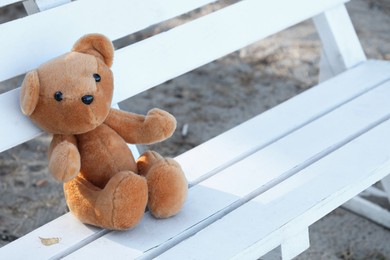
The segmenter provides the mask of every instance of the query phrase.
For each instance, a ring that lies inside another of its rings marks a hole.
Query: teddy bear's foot
[[[182,207],[187,196],[188,186],[185,176],[179,164],[171,158],[164,158],[157,153],[152,151],[147,151],[141,156],[137,162],[138,169],[140,174],[146,177],[149,191],[148,208],[155,217],[160,218],[168,218],[178,213]]]
[[[90,224],[104,228],[116,230],[123,230],[131,228],[140,222],[145,210],[148,198],[147,184],[145,178],[131,172],[124,171],[118,173],[113,177],[110,180],[103,189],[100,189],[83,178],[79,176],[69,182],[65,183],[64,187],[67,203],[72,213],[76,215],[83,223]]]

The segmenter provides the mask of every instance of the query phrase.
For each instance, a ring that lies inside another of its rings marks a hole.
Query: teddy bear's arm
[[[150,144],[164,140],[170,137],[173,133],[176,127],[176,120],[172,115],[165,111],[155,108],[148,112],[146,116],[127,112],[115,109],[111,109],[105,123],[113,129],[129,143],[136,144]]]
[[[66,135],[54,134],[49,149],[49,169],[53,176],[59,181],[66,182],[76,177],[80,170],[81,164],[80,154],[77,145],[77,141],[75,136],[71,135]]]

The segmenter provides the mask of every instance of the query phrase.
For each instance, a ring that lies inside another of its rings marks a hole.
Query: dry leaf
[[[42,244],[46,246],[49,246],[59,243],[59,242],[61,239],[56,237],[50,238],[43,238],[39,237],[41,241]]]

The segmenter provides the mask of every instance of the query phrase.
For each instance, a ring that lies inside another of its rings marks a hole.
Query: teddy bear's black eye
[[[63,100],[63,96],[62,92],[58,91],[54,94],[54,98],[56,101],[60,101],[59,102]]]
[[[96,82],[100,82],[101,80],[101,76],[100,75],[95,73],[94,75],[93,73],[93,76]]]

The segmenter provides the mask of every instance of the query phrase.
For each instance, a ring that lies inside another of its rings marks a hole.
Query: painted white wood
[[[324,50],[321,51],[319,66],[319,71],[318,82],[322,82],[333,77],[334,75],[331,65],[328,60],[325,56]]]
[[[366,60],[364,52],[355,32],[350,19],[344,6],[340,6],[319,15],[313,18],[314,23],[321,38],[323,47],[320,60],[319,82],[322,82],[351,67],[365,60]]]
[[[356,65],[366,60],[366,57],[358,39],[346,9],[344,5],[340,5],[313,18],[313,20],[323,45],[323,54],[322,58],[326,60],[323,64],[326,64],[326,67],[332,75],[336,75],[343,71]],[[322,75],[321,80],[328,76]]]
[[[188,180],[192,183],[196,183],[212,175],[233,163],[238,161],[246,157],[257,150],[259,150],[293,131],[314,120],[324,114],[338,107],[343,103],[388,79],[390,64],[379,62],[370,61],[319,85],[285,102],[281,105],[267,111],[211,140],[197,147],[196,148],[201,158],[194,157],[192,153],[185,153],[177,157],[183,163],[183,168],[187,174]],[[197,163],[204,158],[213,158],[213,160],[206,160],[202,164]],[[371,74],[373,77],[366,76]],[[217,154],[221,156],[214,156]]]
[[[80,223],[74,216],[68,213],[52,221],[9,244],[1,248],[0,249],[0,259],[48,259],[59,252],[67,250],[80,244],[85,241],[86,238],[102,235],[102,230]],[[39,237],[46,238],[51,238],[55,237],[60,239],[58,244],[51,246],[46,246],[41,243]]]
[[[292,259],[297,256],[304,251],[309,248],[310,244],[309,237],[309,232],[308,227],[307,227],[302,230],[301,230],[297,233],[294,232],[291,236],[286,236],[285,241],[282,242],[281,247],[281,256],[283,260]]]
[[[147,252],[141,258],[149,259],[154,257],[160,253],[197,232],[255,196],[282,183],[301,170],[337,149],[366,130],[389,117],[390,106],[387,101],[390,94],[390,81],[342,106],[272,144],[203,181],[191,189],[188,202],[182,213],[176,216],[172,221],[177,224],[172,225],[170,221],[158,221],[159,225],[155,225],[156,220],[147,217],[138,227],[128,232],[113,232],[93,242],[86,247],[70,255],[70,259],[107,254],[105,249],[113,243],[115,248],[119,242],[121,246],[119,253],[129,257],[138,257],[143,252]],[[201,193],[214,200],[198,202],[201,206],[195,202],[201,197],[199,193],[194,194],[198,188],[207,189]],[[206,159],[203,154],[193,154],[196,149],[189,152],[199,161],[205,161]],[[229,236],[238,237],[238,232],[229,233]],[[312,145],[301,147],[303,142],[308,142]],[[320,132],[325,130],[327,133],[326,137]],[[164,234],[159,236],[153,236],[154,233]],[[187,162],[178,160],[184,166]],[[308,109],[307,104],[301,104]],[[214,190],[214,195],[208,194]]]
[[[117,0],[114,5],[110,0],[84,0],[74,2],[43,12],[7,23],[0,25],[0,74],[0,81],[22,74],[37,67],[44,62],[65,52],[69,51],[76,40],[81,36],[88,33],[97,32],[107,35],[112,41],[155,24],[192,10],[216,0],[194,0],[190,1],[168,0],[164,1],[152,0],[139,1],[135,0]],[[20,42],[20,35],[23,35],[24,40]],[[59,28],[61,28],[61,33],[58,33]]]
[[[346,203],[341,206],[345,208],[354,213],[374,222],[385,227],[390,228],[390,212],[388,208],[385,208],[380,205],[366,199],[362,196],[370,196],[378,198],[390,198],[389,194],[386,189],[386,182],[390,177],[388,176],[381,180],[381,182],[385,190],[385,192],[373,186],[364,191],[363,192]]]
[[[363,132],[388,118],[389,105],[384,102],[390,98],[389,83],[381,84],[390,78],[390,65],[383,62],[368,62],[356,67],[365,57],[359,52],[360,44],[352,51],[345,48],[345,39],[331,19],[346,23],[347,34],[355,41],[345,9],[340,7],[316,18],[316,26],[325,32],[321,36],[327,43],[326,51],[329,61],[337,63],[334,71],[355,68],[304,93],[191,151],[177,158],[185,170],[193,186],[184,209],[178,216],[165,220],[156,220],[147,213],[140,226],[128,232],[111,232],[93,229],[74,220],[57,220],[0,250],[0,259],[3,253],[8,258],[22,248],[30,253],[38,251],[38,258],[120,257],[133,257],[148,258],[158,255],[180,242],[174,258],[202,255],[201,259],[209,255],[246,257],[264,253],[279,245],[288,259],[308,246],[307,226],[387,174],[389,170],[387,145],[374,151],[375,144],[384,145],[389,128],[387,122],[360,136]],[[118,51],[114,67],[116,90],[114,98],[117,102],[202,65],[330,8],[344,1],[334,0],[320,2],[303,0],[293,2],[285,0],[263,2],[247,0]],[[167,1],[119,1],[114,5],[105,1],[83,0],[4,25],[0,26],[0,45],[0,80],[17,75],[35,67],[42,62],[68,50],[75,39],[86,32],[99,31],[115,39],[213,1],[208,0],[186,1],[171,0]],[[12,125],[0,129],[1,136],[16,136],[0,143],[1,151],[41,133],[18,110],[18,90],[13,90],[0,96],[0,125]],[[37,243],[36,235],[43,237],[62,237],[60,245],[47,250]],[[344,163],[349,159],[358,158],[360,151],[367,151],[367,143],[373,153],[359,163]],[[1,55],[11,46],[27,55],[15,57]],[[303,240],[297,245],[288,239],[298,233]],[[34,35],[29,41],[21,43],[17,35]],[[321,189],[320,184],[339,180],[335,185]],[[344,65],[332,56],[331,52],[341,54]],[[295,13],[289,11],[296,5],[306,6]],[[106,13],[110,23],[100,20],[102,12]],[[76,14],[70,19],[57,19],[69,13]],[[227,239],[208,242],[215,235]],[[66,229],[61,236],[53,233],[51,225],[54,231]],[[57,29],[67,27],[65,34],[58,34]],[[249,235],[242,241],[235,241],[242,238],[242,230]],[[212,161],[207,159],[216,154],[221,156]],[[168,257],[175,250],[170,250],[161,257]],[[328,39],[327,32],[335,33],[335,37]],[[311,146],[296,150],[309,141]],[[307,194],[317,194],[306,201]],[[93,240],[88,246],[72,252]],[[3,72],[2,61],[8,62]],[[92,5],[97,12],[88,12]],[[42,41],[51,47],[42,48]],[[261,133],[255,143],[252,138]],[[41,23],[51,24],[42,29]],[[327,136],[320,135],[325,129]],[[378,169],[374,165],[385,165]],[[197,250],[196,254],[191,254],[191,250]],[[243,204],[254,197],[253,201]],[[190,250],[181,250],[187,246]],[[356,171],[352,178],[352,170]]]
[[[35,0],[35,2],[38,7],[40,11],[43,11],[57,7],[61,5],[63,5],[71,2],[71,0],[39,0]]]
[[[287,133],[313,120],[322,114],[335,108],[352,97],[356,96],[385,80],[390,78],[390,64],[380,61],[370,61],[351,70],[304,93],[285,102],[284,105],[268,111],[247,122],[245,126],[230,130],[227,135],[211,140],[212,145],[202,145],[198,147],[205,156],[214,157],[216,151],[226,151],[219,157],[201,164],[197,163],[194,159],[185,154],[180,157],[189,164],[187,168],[195,171],[184,170],[192,173],[187,176],[191,182],[195,182],[203,173],[215,171],[224,167],[226,161],[239,160],[246,155],[283,136]],[[0,95],[0,136],[8,136],[13,138],[3,139],[0,143],[0,152],[38,136],[42,131],[33,125],[30,120],[23,115],[19,108],[19,89]],[[116,103],[134,94],[131,89],[127,87],[128,91],[122,91],[122,98],[117,98]],[[255,142],[251,136],[256,126],[262,134]],[[126,79],[122,76],[123,81],[116,80],[116,89],[126,86]],[[134,74],[138,75],[143,73],[143,67],[139,67]],[[312,108],[309,110],[299,104],[308,103]],[[114,75],[116,76],[121,72],[114,69]],[[296,115],[291,118],[290,113]],[[347,81],[351,84],[342,84]],[[136,63],[134,60],[134,69]]]
[[[23,1],[23,5],[28,15],[31,15],[39,12],[40,11],[37,5],[34,0],[26,0],[28,1]]]
[[[309,2],[299,18],[287,15],[285,21],[265,27],[274,29],[267,31],[258,26],[254,28],[246,27],[244,22],[262,24],[265,20],[255,20],[262,16],[268,17],[260,3],[252,0],[243,2],[220,11],[182,26],[160,35],[118,51],[113,69],[114,69],[116,90],[114,94],[114,102],[118,102],[124,99],[195,68],[247,44],[257,39],[253,32],[260,33],[260,38],[301,20],[312,14],[332,6],[340,1],[332,0],[318,6],[311,1],[303,0]],[[53,17],[77,10],[89,9],[90,6],[73,2],[49,11],[37,14],[28,18],[40,17],[40,19],[32,19],[33,25],[47,18],[61,20]],[[184,10],[190,9],[205,2],[199,0],[190,6],[182,4],[170,11],[168,2],[164,2],[163,15],[159,20],[150,18],[127,30],[132,31],[177,13],[177,9]],[[5,133],[14,133],[15,128],[21,129],[16,132],[24,131],[27,135],[20,139],[24,141],[39,134],[26,119],[22,119],[10,125],[10,128],[4,129]],[[0,151],[9,148],[9,142],[13,145],[18,144],[13,140],[9,140],[1,144]],[[137,11],[151,12],[150,8],[162,8],[158,5],[149,7],[145,2],[145,8],[138,11],[137,6],[132,7]],[[239,44],[235,41],[231,41],[231,35],[241,34],[243,43]],[[7,68],[11,67],[8,62],[15,62],[14,56],[1,60],[2,50],[0,46],[0,62],[7,60]],[[187,52],[192,48],[200,48],[205,55],[190,55],[195,52]],[[38,50],[48,54],[54,48],[61,48],[60,43],[50,47],[47,52],[44,47]],[[244,21],[239,13],[233,12],[246,12],[252,10],[251,15]],[[35,57],[21,55],[25,61],[30,59],[35,63],[40,61]],[[27,36],[30,45],[35,40],[41,43],[43,39],[37,39],[33,40]],[[277,3],[270,6],[275,12],[279,10]],[[10,97],[13,102],[17,100],[15,91]],[[0,29],[0,37],[5,25],[6,31],[10,29],[5,24]],[[57,37],[50,37],[50,40],[60,40],[62,36]],[[24,67],[24,62],[17,65],[18,69]],[[55,25],[45,22],[52,30]],[[229,21],[229,23],[217,23],[218,19],[222,21]],[[96,6],[97,2],[93,2],[96,8],[102,8],[106,6]],[[224,52],[213,56],[212,53],[220,51]],[[4,114],[8,115],[7,110],[0,109]],[[122,11],[118,16],[118,20],[123,15]],[[25,41],[17,40],[18,45]],[[13,114],[19,113],[18,110],[13,110]],[[258,9],[264,13],[253,12]],[[208,42],[213,41],[217,43],[212,45]],[[88,0],[76,2],[88,3]],[[49,38],[50,32],[43,30],[47,34]],[[20,27],[10,26],[15,30]],[[7,56],[12,52],[5,51]],[[14,118],[25,118],[20,115]],[[22,46],[23,51],[29,49]],[[126,17],[132,15],[126,12]],[[251,38],[245,38],[248,33]],[[71,43],[66,46],[67,51]],[[5,71],[0,69],[0,74]],[[17,45],[12,47],[19,49]],[[192,33],[188,35],[187,30]],[[83,20],[88,18],[83,16]],[[115,27],[119,25],[111,24]],[[222,40],[217,39],[222,36]],[[17,107],[14,103],[12,107]],[[0,45],[4,44],[1,40]],[[21,54],[18,50],[17,55]]]
[[[237,259],[254,259],[250,256],[266,254],[262,245],[273,243],[274,247],[282,243],[286,232],[300,228],[304,228],[309,224],[313,223],[366,188],[387,175],[390,169],[390,139],[386,138],[390,129],[390,122],[386,121],[371,131],[359,137],[317,162],[311,165],[285,181],[263,193],[238,209],[159,256],[157,259],[172,259],[172,255],[180,259],[185,255],[190,256],[194,259],[213,259],[217,256],[221,259],[227,259],[233,256]],[[245,236],[237,236],[233,234],[245,234]],[[324,185],[324,183],[331,183],[334,185]],[[361,160],[362,156],[366,160]]]
[[[22,113],[20,109],[19,101],[19,97],[20,89],[15,89],[0,95],[0,126],[1,124],[0,130],[1,138],[0,147],[0,151],[6,150],[19,144],[27,141],[38,136],[42,133],[42,130],[38,128],[26,117]]]
[[[390,117],[390,104],[386,104],[390,95],[390,80],[375,89],[370,91],[363,95],[358,97],[335,110],[327,114],[282,138],[270,145],[240,161],[228,168],[222,171],[224,174],[218,174],[202,182],[201,185],[232,194],[238,196],[244,196],[249,192],[265,184],[256,182],[258,177],[262,181],[270,181],[280,174],[280,181],[289,175],[293,175],[298,170],[312,163],[354,138],[358,135],[382,121]],[[309,147],[302,147],[301,143],[310,143]],[[307,104],[301,104],[303,107],[310,108]]]
[[[321,54],[319,81],[323,81],[334,76],[348,68],[357,64],[360,62],[366,60],[365,55],[350,21],[349,17],[345,15],[346,11],[345,7],[342,6],[326,12],[314,18],[314,21],[322,41],[324,48]],[[351,211],[372,220],[377,223],[382,223],[386,226],[385,218],[388,217],[386,210],[375,204],[369,202],[361,198],[358,197],[343,206]]]
[[[379,224],[390,229],[390,211],[383,208],[378,205],[363,198],[359,196],[356,196],[344,204],[343,203],[343,207],[355,213],[373,221],[374,222]]]
[[[95,257],[103,259],[111,258],[112,259],[123,258],[132,259],[136,257],[141,257],[145,251],[164,242],[180,239],[181,241],[180,232],[185,230],[192,226],[202,221],[209,216],[213,215],[217,209],[222,209],[238,199],[236,196],[231,195],[205,187],[198,185],[190,188],[188,198],[181,212],[177,215],[168,219],[156,219],[148,213],[146,213],[140,224],[133,229],[127,232],[112,232],[107,235],[100,238],[89,244],[88,247],[82,248],[74,253],[63,259],[78,259],[86,257]],[[105,248],[110,250],[103,250]]]
[[[82,10],[89,10],[91,5],[98,8],[97,3],[101,4],[105,1],[91,3],[87,0],[75,2],[55,9],[28,17],[32,21],[21,19],[8,24],[3,24],[0,28],[0,38],[5,39],[13,38],[18,44],[14,45],[12,41],[0,41],[0,67],[1,67],[0,74],[10,68],[9,64],[13,62],[15,58],[20,52],[11,52],[7,50],[11,48],[25,51],[34,47],[29,45],[35,40],[37,44],[41,44],[44,38],[30,37],[28,42],[19,40],[18,32],[29,26],[37,26],[38,29],[40,23],[51,28],[49,31],[40,29],[40,33],[47,33],[46,37],[50,37],[51,41],[60,39],[65,34],[60,34],[55,37],[51,37],[50,30],[55,29],[55,24],[46,22],[49,20],[59,21],[58,16],[65,16],[67,12],[74,13],[96,13]],[[37,136],[42,132],[30,123],[28,119],[21,114],[19,107],[19,90],[14,90],[7,93],[0,95],[0,104],[1,108],[0,115],[0,125],[5,126],[0,129],[0,132],[18,139],[10,138],[1,142],[0,147],[0,151],[3,151]],[[163,3],[154,5],[155,1],[150,1],[151,3],[143,1],[142,5],[134,5],[130,13],[123,10],[117,16],[115,20],[118,24],[120,19],[131,16],[133,11],[142,13],[149,12],[157,14],[155,16],[148,16],[137,23],[125,28],[121,23],[122,34],[125,34],[125,29],[129,32],[133,32],[155,23],[200,6],[213,1],[210,0],[182,1],[178,5],[175,0],[171,0]],[[41,47],[36,50],[31,51],[26,57],[20,56],[21,60],[19,64],[14,66],[21,68],[30,61],[34,62],[33,67],[38,66],[40,59],[31,55],[39,54],[40,51],[45,52],[46,58],[50,58],[55,55],[49,52],[59,47],[58,51],[54,50],[58,54],[69,50],[74,42],[70,43],[65,47],[60,44],[49,44],[50,47],[44,48]],[[128,76],[124,77],[125,82],[119,82],[118,87],[124,88],[129,85],[128,80],[129,71],[123,71]],[[111,4],[109,9],[104,9],[104,6],[100,6],[101,12],[110,11],[114,11]],[[7,76],[16,75],[25,70],[12,73]],[[2,44],[11,44],[5,49],[1,47]],[[135,1],[124,1],[130,5]],[[131,96],[122,96],[120,100],[130,97]],[[110,22],[109,24],[113,26],[119,26]],[[131,58],[134,64],[138,62]],[[9,122],[8,118],[12,118],[12,122]],[[83,20],[88,18],[82,15]],[[69,19],[74,16],[67,16]],[[2,61],[5,64],[1,65]],[[124,6],[118,5],[123,8]]]
[[[33,14],[50,9],[57,7],[61,5],[66,4],[71,2],[71,0],[26,0],[28,1],[23,1],[23,4],[28,14],[29,15]]]
[[[340,2],[340,0],[322,1],[321,2],[308,0],[291,1],[287,0],[269,1],[247,0],[230,6],[193,21],[177,27],[167,32],[132,45],[118,51],[120,54],[113,66],[117,69],[116,81],[127,82],[128,88],[122,88],[115,93],[114,99],[124,96],[128,96],[128,92],[139,93],[150,87],[157,85],[212,61],[295,24],[331,7]],[[122,65],[122,58],[126,61],[137,60],[136,64]],[[295,9],[296,13],[289,11],[298,5],[306,8]],[[142,73],[130,73],[139,69]],[[268,26],[258,26],[266,23]],[[281,10],[280,6],[285,6]]]
[[[3,25],[0,29],[0,38],[5,40],[0,42],[0,67],[5,68],[0,71],[0,81],[29,71],[45,61],[66,52],[81,35],[92,32],[100,32],[114,40],[137,31],[153,24],[213,1],[209,0],[185,1],[171,0],[162,2],[157,0],[142,1],[142,5],[137,1],[119,1],[113,6],[110,1],[102,1],[84,0],[73,2],[63,6]],[[188,33],[175,40],[184,40],[184,45],[176,46],[177,50],[184,53],[183,59],[192,54],[196,54],[202,57],[210,55],[210,47],[215,52],[213,59],[217,58],[243,47],[253,42],[293,25],[343,1],[339,0],[330,0],[318,3],[308,0],[301,0],[293,2],[285,0],[266,2],[247,0],[211,14],[192,25],[180,27]],[[297,5],[306,6],[297,13],[287,12]],[[136,59],[141,63],[146,60],[144,56],[139,54],[130,59]],[[161,67],[152,67],[154,73],[162,72]],[[23,34],[28,41],[20,41],[17,36]],[[271,13],[278,13],[278,19],[270,19]],[[18,49],[17,53],[10,54],[9,49]],[[67,28],[59,35],[57,28]],[[200,52],[189,52],[189,49],[203,50]],[[221,47],[228,43],[230,50]],[[94,6],[94,12],[90,11],[90,6]],[[199,32],[192,32],[191,26]],[[267,26],[256,26],[259,24],[267,24]],[[194,39],[198,45],[191,44]],[[72,12],[72,17],[66,14]],[[280,5],[287,8],[280,9]],[[243,17],[241,13],[248,13]],[[209,47],[210,41],[214,43]],[[151,53],[156,53],[157,49]]]
[[[194,166],[196,165],[188,165],[189,160],[186,159],[186,156],[183,156],[183,159],[180,160],[182,164],[187,165],[189,171]],[[199,192],[195,197],[200,198],[199,204],[199,207],[203,207],[204,201],[206,201],[208,199],[200,196],[198,195],[201,193],[205,193],[203,192]],[[190,214],[191,215],[187,217],[192,219],[196,222],[192,222],[192,224],[195,224],[203,218],[201,218],[199,219],[192,216],[194,215]],[[345,80],[349,80],[350,77],[354,79],[357,74],[362,75],[361,71],[357,71],[356,75],[354,75],[343,79]],[[374,66],[373,70],[378,71],[379,71],[379,73],[383,75],[383,73],[381,73],[380,67]],[[203,149],[201,149],[199,154],[203,155],[204,153],[204,149],[207,150],[208,150],[207,147],[203,147],[205,148]],[[281,111],[278,113],[282,113],[280,115],[284,114],[285,112],[284,110],[280,110],[276,109],[275,111]],[[249,128],[252,129],[255,127],[252,122]],[[196,158],[196,156],[192,154],[192,157],[190,154],[189,156],[193,158]],[[228,139],[233,140],[235,140],[231,138],[234,136],[229,136]],[[273,127],[273,125],[269,125],[270,129],[274,128]],[[144,234],[144,230],[141,230],[140,233],[143,234]],[[303,99],[296,101],[298,104]],[[197,169],[196,168],[192,170],[196,172],[197,172]],[[235,130],[239,132],[236,133],[239,134],[240,131],[237,129]],[[152,237],[158,237],[158,235],[154,235],[156,236],[149,236]],[[139,233],[135,233],[137,236],[138,238]],[[321,88],[320,88],[315,88],[318,89],[320,92]],[[325,85],[326,87],[328,83],[324,83]],[[214,198],[217,196],[209,196]],[[230,203],[233,201],[229,200],[228,202]],[[275,116],[277,116],[277,114],[272,114]],[[366,69],[371,67],[367,66]],[[363,82],[359,80],[358,80],[358,82]],[[321,95],[317,96],[319,97],[323,96]],[[134,239],[138,241],[140,239]],[[185,209],[184,212],[187,212]],[[375,64],[377,63],[373,63],[371,64]],[[216,147],[212,148],[215,149]],[[246,136],[245,133],[244,136]],[[234,144],[235,143],[231,144],[234,145]],[[212,167],[213,166],[209,167],[212,168]],[[171,228],[169,227],[168,227],[169,229]],[[132,231],[131,231],[132,233],[134,232]],[[141,242],[142,244],[142,239]]]

